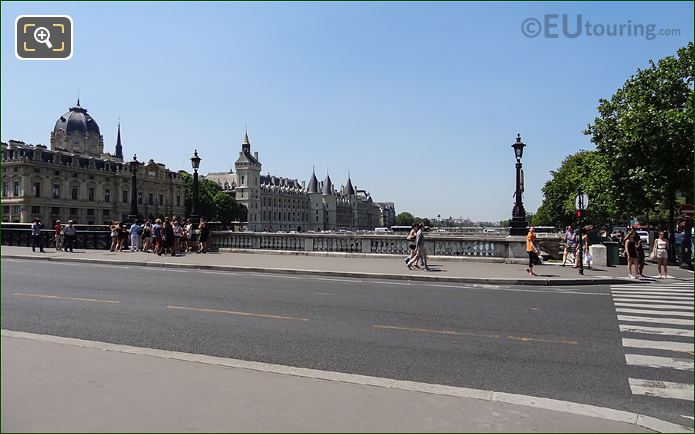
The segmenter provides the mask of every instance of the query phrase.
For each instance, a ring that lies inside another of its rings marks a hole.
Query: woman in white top
[[[652,257],[657,260],[659,274],[659,278],[668,278],[667,271],[667,267],[669,244],[668,240],[665,238],[665,234],[662,230],[659,234],[659,238],[655,240],[652,253]],[[663,268],[663,275],[662,272],[662,266]]]

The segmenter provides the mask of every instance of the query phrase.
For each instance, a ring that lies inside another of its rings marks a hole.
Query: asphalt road
[[[692,384],[692,370],[676,371],[627,365],[614,304],[607,286],[516,288],[489,286],[431,284],[388,281],[180,270],[2,259],[1,326],[6,329],[334,371],[523,394],[622,409],[692,426],[692,401],[632,395],[628,378],[646,378]]]

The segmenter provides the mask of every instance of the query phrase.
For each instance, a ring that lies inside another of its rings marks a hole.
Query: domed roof
[[[68,134],[75,133],[75,132],[83,134],[90,132],[100,135],[99,127],[95,120],[87,113],[87,110],[81,107],[78,99],[77,105],[70,108],[68,112],[62,115],[56,122],[53,132],[56,133],[62,129]]]

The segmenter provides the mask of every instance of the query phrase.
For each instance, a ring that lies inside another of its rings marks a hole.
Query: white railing
[[[212,248],[224,251],[239,250],[267,250],[305,252],[325,252],[405,255],[410,252],[409,243],[403,234],[329,234],[309,233],[287,234],[222,231],[214,231],[210,241]],[[464,257],[493,258],[526,258],[524,237],[456,236],[427,234],[425,243],[429,255]]]

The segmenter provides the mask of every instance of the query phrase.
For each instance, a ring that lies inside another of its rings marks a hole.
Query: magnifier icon
[[[50,34],[49,30],[44,27],[38,27],[34,32],[34,38],[38,43],[43,44],[41,43],[46,44],[49,49],[51,49],[52,45],[50,41]]]

